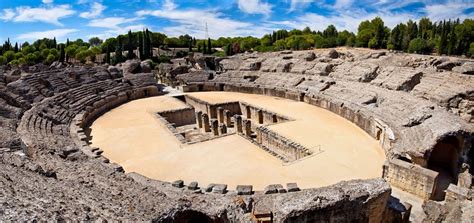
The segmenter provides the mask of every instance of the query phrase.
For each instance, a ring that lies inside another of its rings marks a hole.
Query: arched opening
[[[445,191],[448,187],[450,183],[457,183],[458,167],[458,163],[459,157],[461,153],[461,145],[458,139],[454,136],[449,136],[438,142],[433,149],[430,155],[428,162],[428,168],[435,171],[439,173],[433,197],[434,200],[443,200],[445,196]]]
[[[197,211],[189,210],[185,210],[183,211],[179,211],[175,213],[172,217],[168,219],[165,219],[161,222],[166,222],[185,223],[209,223],[214,222],[211,218],[203,213]]]

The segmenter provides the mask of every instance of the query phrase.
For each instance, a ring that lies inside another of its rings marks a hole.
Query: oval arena
[[[473,76],[464,72],[473,60],[408,54],[383,51],[341,48],[334,50],[288,51],[265,53],[248,53],[222,58],[199,56],[172,60],[172,64],[162,64],[153,73],[141,68],[144,62],[130,60],[118,66],[71,67],[34,72],[7,83],[5,78],[0,79],[2,110],[2,146],[2,161],[1,189],[11,210],[19,210],[16,215],[28,216],[28,209],[54,219],[58,214],[75,219],[107,219],[168,222],[319,222],[347,219],[357,222],[403,222],[420,219],[445,204],[472,205],[473,123],[472,108]],[[461,212],[462,219],[469,219],[468,212]],[[440,64],[452,62],[448,69]],[[78,215],[88,212],[87,217]]]

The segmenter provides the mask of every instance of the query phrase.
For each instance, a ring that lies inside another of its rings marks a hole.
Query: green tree
[[[56,60],[56,56],[55,56],[51,54],[49,54],[46,58],[44,62],[46,65],[50,65],[52,62]]]
[[[211,40],[212,39],[208,38],[208,43],[207,47],[208,45],[208,50],[207,50],[209,54],[212,54],[212,51]]]
[[[88,40],[90,41],[88,41],[91,46],[98,46],[102,44],[103,42],[100,38],[96,37],[93,37]]]
[[[23,57],[24,56],[21,52],[17,52],[16,54],[15,52],[14,59],[16,59],[17,60]]]
[[[64,44],[60,44],[60,51],[59,62],[64,63],[65,61],[65,49],[64,51],[65,46]]]
[[[473,41],[470,45],[469,52],[470,56],[473,57],[474,55],[474,43]]]
[[[422,38],[416,38],[412,40],[411,40],[409,44],[408,52],[413,53],[419,53],[423,54],[431,52],[431,50],[426,40]]]
[[[133,59],[135,57],[133,51],[134,50],[133,43],[133,36],[131,30],[129,30],[128,33],[128,42],[127,47],[128,51],[127,55],[127,59]]]
[[[27,63],[25,64],[32,65],[36,64],[37,59],[38,60],[37,56],[33,53],[29,53],[31,54],[27,54],[24,58],[26,62]]]
[[[139,32],[138,34],[139,44],[139,58],[143,60],[144,58],[144,49],[143,32]]]
[[[15,52],[11,50],[7,51],[2,55],[7,59],[7,61],[8,63],[15,59]]]
[[[72,44],[70,45],[65,48],[65,52],[67,56],[67,61],[66,59],[67,64],[69,62],[68,59],[70,58],[74,58],[78,49],[78,46],[76,44]]]
[[[4,65],[8,63],[7,58],[3,56],[0,56],[0,65]]]

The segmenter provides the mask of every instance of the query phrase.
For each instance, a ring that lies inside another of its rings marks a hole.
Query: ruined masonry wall
[[[174,123],[176,127],[180,126],[193,124],[196,122],[195,119],[195,115],[194,108],[190,107],[186,107],[188,108],[185,108],[170,110],[160,112],[157,114],[161,116],[164,118],[170,123]]]
[[[402,189],[406,191],[416,195],[426,200],[430,199],[434,192],[438,174],[437,172],[397,159],[394,159],[384,165],[383,178],[388,181],[392,185]]]
[[[269,149],[274,152],[280,156],[285,158],[286,161],[294,161],[304,157],[312,154],[312,152],[303,146],[290,140],[263,126],[256,127],[257,138],[257,142],[261,145]]]

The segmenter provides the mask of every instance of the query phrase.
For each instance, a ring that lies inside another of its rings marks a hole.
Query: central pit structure
[[[199,92],[175,97],[165,96],[154,97],[130,102],[110,111],[97,119],[91,126],[92,146],[102,148],[104,156],[119,164],[128,172],[136,172],[153,179],[171,182],[180,179],[186,182],[197,182],[204,187],[210,184],[227,184],[229,190],[234,190],[239,185],[252,185],[254,190],[264,190],[268,185],[277,184],[297,183],[301,188],[311,188],[331,185],[343,180],[381,178],[385,156],[379,142],[371,137],[357,126],[326,110],[300,102],[262,95],[257,95],[228,92]]]

